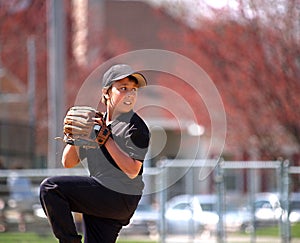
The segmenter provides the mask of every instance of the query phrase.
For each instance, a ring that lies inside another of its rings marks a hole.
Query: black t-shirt
[[[108,152],[104,145],[102,147],[95,149],[90,149],[80,148],[80,155],[81,159],[87,158],[88,168],[91,176],[93,177],[103,185],[110,189],[124,194],[141,195],[144,185],[142,178],[143,165],[138,175],[135,179],[130,179],[118,166]],[[121,115],[110,124],[112,133],[112,137],[117,144],[127,155],[136,160],[143,162],[148,149],[150,137],[150,133],[148,128],[142,119],[134,112],[130,111]]]

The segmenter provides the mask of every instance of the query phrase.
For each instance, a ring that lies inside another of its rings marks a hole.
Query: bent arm
[[[74,146],[67,144],[64,149],[62,157],[62,165],[66,168],[71,168],[75,166],[80,162],[79,153],[79,147],[75,146]]]
[[[105,146],[108,151],[121,170],[130,178],[133,179],[138,176],[140,170],[142,166],[142,162],[134,159],[130,157],[119,148],[112,138],[109,138],[105,144]]]

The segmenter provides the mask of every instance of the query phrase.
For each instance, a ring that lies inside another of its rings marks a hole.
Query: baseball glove
[[[96,148],[103,145],[107,140],[111,134],[111,130],[107,127],[103,118],[103,114],[91,107],[83,106],[76,106],[69,109],[64,119],[64,125],[63,129],[64,135],[64,142],[71,145],[87,147],[92,148]]]

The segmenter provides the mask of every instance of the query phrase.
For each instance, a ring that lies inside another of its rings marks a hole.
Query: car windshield
[[[255,202],[255,207],[256,209],[263,208],[272,208],[271,204],[267,201],[259,201]]]
[[[172,208],[178,210],[184,210],[192,208],[190,206],[190,204],[186,203],[180,203],[178,204]]]

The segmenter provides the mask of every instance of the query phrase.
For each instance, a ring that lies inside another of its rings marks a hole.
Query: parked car
[[[165,217],[167,229],[168,233],[193,233],[201,232],[205,230],[215,233],[217,229],[219,221],[219,216],[217,212],[217,201],[218,199],[216,195],[180,195],[173,198],[168,202]],[[252,217],[250,207],[246,200],[243,203],[242,200],[232,200],[230,197],[226,199],[224,207],[223,218],[224,227],[226,231],[250,231],[252,226],[251,221]],[[272,193],[259,193],[255,195],[254,208],[255,212],[254,217],[254,227],[260,227],[273,225],[277,224],[280,219],[282,211],[279,200],[277,195]]]
[[[132,234],[141,235],[156,235],[158,232],[158,226],[159,214],[158,210],[154,209],[151,205],[147,204],[139,204],[135,212],[130,221],[130,223],[121,230],[121,234],[126,235]]]
[[[205,229],[210,231],[213,232],[216,230],[218,222],[219,222],[219,217],[217,211],[217,196],[215,195],[208,194],[206,195],[196,195],[196,197],[198,201],[201,206],[202,210],[202,216],[205,220],[204,219],[203,223]]]
[[[201,196],[197,195],[180,195],[173,198],[168,201],[165,214],[166,226],[167,233],[174,234],[201,233],[204,229],[214,227],[217,223],[219,219],[218,215],[212,211],[213,201],[213,197],[207,196],[206,200],[203,199],[203,206],[202,206],[200,202]],[[206,201],[205,205],[204,201]]]
[[[300,192],[296,193],[291,193],[290,198],[290,203],[289,207],[290,211],[289,218],[290,222],[293,223],[300,222]]]
[[[257,193],[255,196],[254,208],[255,210],[255,227],[263,227],[268,226],[277,225],[280,219],[282,213],[282,209],[281,207],[279,198],[277,194],[273,193]]]
[[[241,196],[237,196],[233,197],[229,196],[225,199],[224,206],[223,219],[224,229],[231,232],[240,231],[245,231],[249,224],[250,216],[249,211],[245,210],[245,203],[241,200],[240,200]],[[202,207],[203,211],[208,212],[214,213],[218,216],[217,207],[218,199],[217,195],[199,195],[197,196]],[[207,224],[205,228],[210,230],[212,232],[216,232],[218,226],[219,220],[219,215],[218,220],[214,221],[213,224],[208,225]]]

